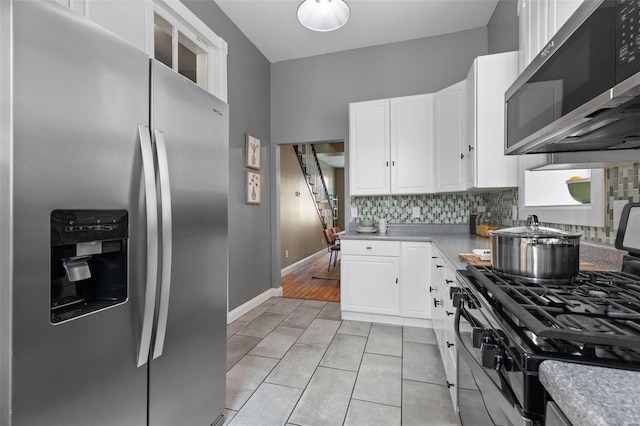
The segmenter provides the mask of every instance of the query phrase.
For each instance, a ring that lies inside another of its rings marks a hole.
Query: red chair
[[[338,255],[340,251],[340,246],[337,239],[333,234],[331,229],[326,229],[323,231],[327,244],[327,248],[330,255],[328,270],[329,272],[331,269],[331,264],[333,259],[333,266],[335,267],[337,260]]]

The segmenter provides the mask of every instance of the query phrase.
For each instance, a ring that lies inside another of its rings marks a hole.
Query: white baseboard
[[[375,314],[358,312],[342,311],[341,314],[342,320],[349,320],[371,322],[394,325],[427,328],[433,328],[433,324],[431,319],[426,319],[412,318],[388,315]]]
[[[323,255],[327,254],[327,250],[324,249],[303,259],[285,268],[281,269],[281,277],[282,277],[303,266],[312,262]]]
[[[272,288],[264,292],[231,311],[227,314],[227,324],[231,323],[239,318],[265,301],[273,297],[282,297],[283,292],[282,287],[277,288]]]

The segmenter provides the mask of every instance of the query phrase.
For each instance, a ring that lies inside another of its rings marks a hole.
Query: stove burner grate
[[[640,347],[640,278],[628,274],[615,272],[581,272],[572,282],[533,283],[515,278],[498,275],[490,267],[470,267],[469,269],[479,282],[489,293],[491,303],[498,304],[512,314],[530,331],[541,338],[557,339],[588,344],[621,346],[622,347]]]

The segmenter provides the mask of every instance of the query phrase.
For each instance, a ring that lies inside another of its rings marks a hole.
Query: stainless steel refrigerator
[[[102,28],[53,1],[2,1],[0,13],[0,191],[0,369],[0,425],[211,425],[220,422],[225,403],[225,356],[227,296],[228,106],[186,78],[165,67]]]

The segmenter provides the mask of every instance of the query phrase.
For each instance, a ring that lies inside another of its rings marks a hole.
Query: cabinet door
[[[389,121],[389,99],[350,104],[349,143],[349,163],[350,191],[351,195],[382,195],[390,193],[390,144]]]
[[[402,242],[401,246],[400,269],[400,315],[405,317],[422,318],[428,319],[431,318],[431,300],[429,289],[431,282],[430,269],[431,243],[425,242]]]
[[[569,18],[583,2],[583,0],[549,0],[548,13],[549,25],[548,23],[549,39],[554,36]]]
[[[466,81],[464,80],[435,94],[435,166],[436,175],[435,180],[435,192],[452,192],[466,190],[465,168],[463,146],[466,147],[464,133],[465,113],[464,109],[465,104],[464,100]]]
[[[341,261],[341,310],[367,313],[393,315],[399,315],[399,257],[359,256],[343,255]]]
[[[391,161],[391,193],[400,194],[428,193],[433,192],[433,94],[405,97],[390,99]]]
[[[467,135],[468,146],[467,159],[467,187],[483,189],[514,187],[518,186],[518,163],[517,156],[505,156],[504,151],[505,130],[504,121],[504,110],[505,106],[504,93],[517,77],[517,52],[508,52],[492,55],[480,56],[475,60],[467,82],[467,110],[471,115],[468,119],[468,130],[473,131]]]
[[[444,305],[445,279],[446,262],[443,256],[438,249],[432,246],[432,252],[430,265],[431,271],[430,275],[431,283],[429,290],[430,292],[429,303],[432,310],[432,321],[438,344],[441,349],[444,344],[444,326],[445,322]]]

